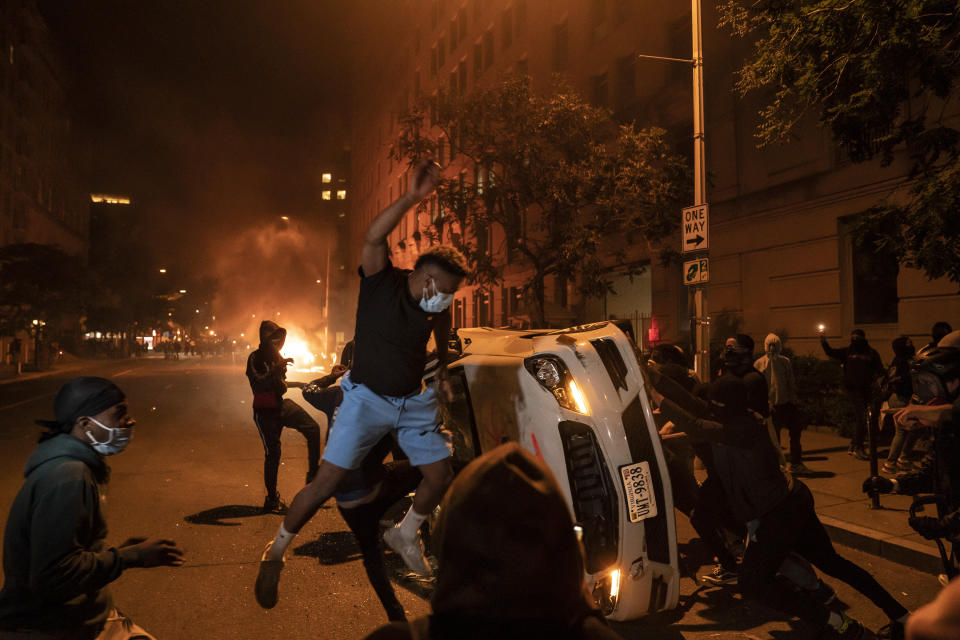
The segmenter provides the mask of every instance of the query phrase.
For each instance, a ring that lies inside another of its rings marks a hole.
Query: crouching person
[[[0,595],[0,639],[75,640],[149,639],[153,638],[116,609],[107,585],[130,567],[180,566],[183,562],[182,552],[171,540],[133,538],[114,548],[105,544],[107,528],[101,508],[101,493],[110,473],[104,457],[122,452],[131,439],[134,421],[128,414],[123,392],[109,380],[96,377],[78,377],[66,383],[57,394],[54,404],[55,421],[37,421],[48,428],[25,466],[25,482],[13,502],[6,524],[3,552],[4,585]]]

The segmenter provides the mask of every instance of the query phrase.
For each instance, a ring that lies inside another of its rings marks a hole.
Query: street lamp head
[[[165,274],[167,273],[167,269],[165,268],[160,268],[159,271],[161,274]]]

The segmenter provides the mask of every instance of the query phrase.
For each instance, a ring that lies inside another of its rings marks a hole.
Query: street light
[[[167,273],[167,269],[165,268],[160,268],[158,273],[165,274]]]

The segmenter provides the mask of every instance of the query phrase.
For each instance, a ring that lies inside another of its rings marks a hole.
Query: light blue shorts
[[[402,450],[409,458],[412,465],[419,466],[443,460],[452,456],[451,435],[442,428],[435,390],[430,387],[418,394],[405,397],[383,396],[372,391],[366,385],[353,382],[347,372],[340,381],[343,397],[323,454],[323,459],[343,469],[356,469],[367,454],[384,436],[393,432]]]

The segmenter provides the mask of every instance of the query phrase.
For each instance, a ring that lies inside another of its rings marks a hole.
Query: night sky
[[[63,57],[78,161],[89,190],[130,194],[162,254],[184,265],[214,246],[224,229],[249,230],[285,215],[307,215],[316,199],[316,176],[323,162],[343,146],[349,125],[351,41],[348,19],[350,2],[335,0],[166,0],[149,2],[129,0],[37,0]]]

